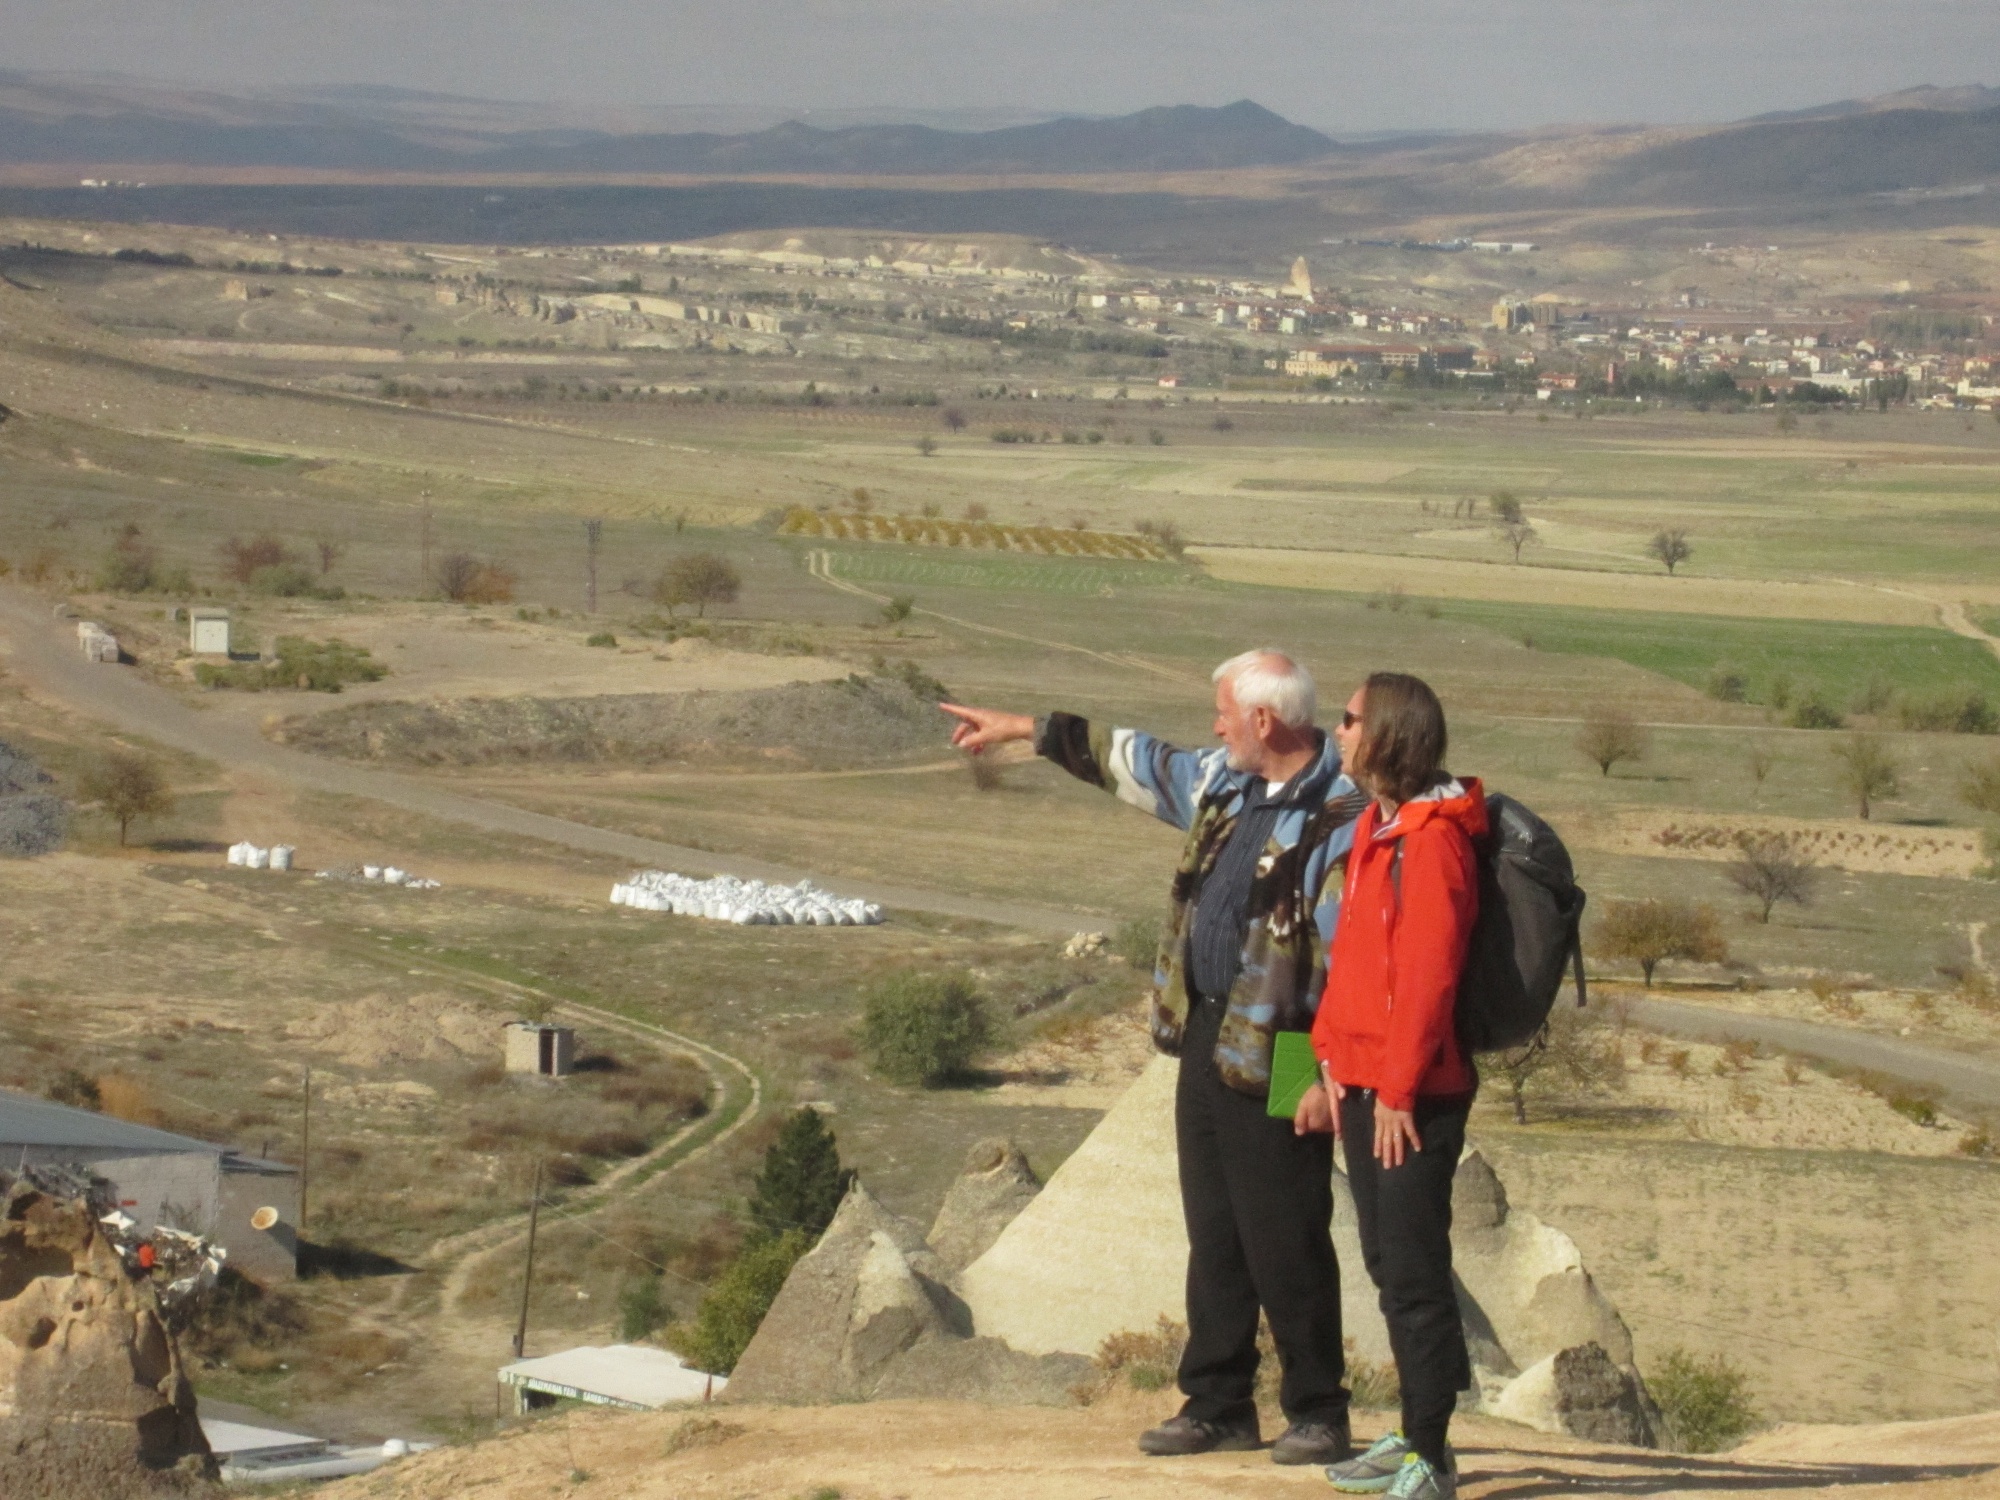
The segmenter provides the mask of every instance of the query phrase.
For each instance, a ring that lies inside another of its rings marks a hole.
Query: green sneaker
[[[1387,1493],[1391,1500],[1455,1500],[1457,1492],[1455,1465],[1451,1452],[1447,1448],[1445,1468],[1436,1467],[1413,1451],[1407,1454]]]
[[[1339,1492],[1352,1494],[1370,1494],[1386,1492],[1397,1479],[1405,1458],[1412,1452],[1399,1429],[1378,1438],[1364,1453],[1346,1461],[1328,1466],[1325,1471],[1326,1477]]]

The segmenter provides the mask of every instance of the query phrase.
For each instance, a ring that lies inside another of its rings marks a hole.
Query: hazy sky
[[[1011,106],[1103,114],[1172,102],[1219,104],[1244,96],[1322,129],[1476,128],[1576,121],[1725,119],[1926,84],[2000,83],[2000,0],[1226,0],[227,0],[0,0],[0,63],[10,68],[115,71],[237,88],[325,83],[380,83],[502,98],[626,105],[774,105],[790,108]]]

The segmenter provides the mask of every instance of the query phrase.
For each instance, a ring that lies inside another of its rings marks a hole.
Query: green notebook
[[[1318,1078],[1319,1064],[1306,1032],[1280,1032],[1275,1035],[1267,1110],[1269,1116],[1291,1119],[1301,1099]]]

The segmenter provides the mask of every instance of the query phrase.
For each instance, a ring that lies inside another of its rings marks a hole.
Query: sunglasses
[[[1341,728],[1345,730],[1355,728],[1363,723],[1363,717],[1350,710],[1344,710],[1342,715]]]

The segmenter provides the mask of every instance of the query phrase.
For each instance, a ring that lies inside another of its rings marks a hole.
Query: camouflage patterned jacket
[[[1325,960],[1335,925],[1354,824],[1368,799],[1343,772],[1332,740],[1322,734],[1319,757],[1295,779],[1257,868],[1250,894],[1240,971],[1231,991],[1214,1054],[1218,1071],[1229,1087],[1260,1098],[1268,1092],[1274,1033],[1310,1030],[1325,979]],[[1178,1056],[1189,1005],[1184,965],[1195,897],[1241,812],[1251,776],[1230,770],[1221,747],[1192,753],[1135,730],[1097,727],[1074,715],[1056,713],[1037,724],[1036,751],[1075,775],[1189,834],[1172,885],[1170,910],[1155,965],[1151,1032],[1160,1051]]]

